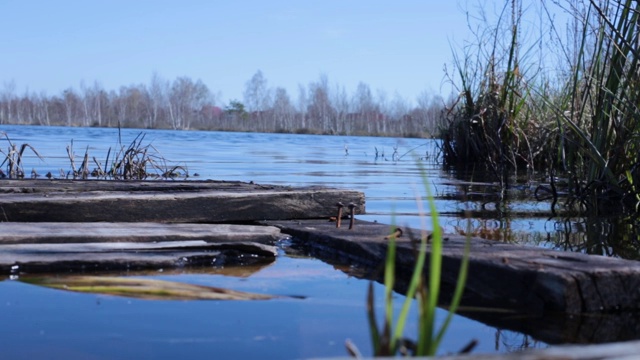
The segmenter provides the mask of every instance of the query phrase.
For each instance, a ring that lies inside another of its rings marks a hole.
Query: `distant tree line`
[[[334,134],[356,135],[422,137],[436,134],[445,103],[441,97],[424,92],[417,98],[415,107],[398,95],[390,99],[380,90],[374,95],[368,85],[361,82],[353,94],[348,94],[343,86],[330,86],[327,76],[321,75],[318,81],[305,86],[299,85],[297,98],[294,102],[283,87],[270,88],[262,72],[258,71],[246,83],[242,101],[233,99],[226,105],[217,104],[217,96],[200,80],[194,81],[187,77],[179,77],[172,81],[164,80],[157,74],[153,74],[148,85],[143,84],[124,86],[117,90],[107,91],[97,82],[89,86],[82,83],[79,90],[68,88],[58,95],[49,96],[45,93],[26,92],[21,95],[17,94],[15,83],[5,83],[0,93],[0,124],[46,125],[148,128],[267,132]]]

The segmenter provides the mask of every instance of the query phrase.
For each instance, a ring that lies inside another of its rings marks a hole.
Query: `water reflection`
[[[531,336],[507,330],[499,329],[495,333],[495,350],[498,352],[514,352],[532,348],[539,349],[548,347],[547,345],[532,338]]]

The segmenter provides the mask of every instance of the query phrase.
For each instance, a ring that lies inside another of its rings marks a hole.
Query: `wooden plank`
[[[535,247],[520,246],[473,238],[471,244],[469,275],[459,314],[499,328],[518,331],[550,344],[571,343],[594,343],[636,339],[640,329],[640,319],[637,311],[640,307],[640,265],[634,261],[549,250]],[[352,231],[344,226],[336,230],[335,223],[319,220],[297,221],[268,221],[263,223],[275,226],[304,244],[311,255],[333,264],[338,264],[351,275],[378,281],[382,280],[382,265],[385,259],[390,225],[357,221]],[[461,262],[465,238],[454,235],[445,235],[443,254],[443,288],[441,303],[446,305],[450,300]],[[419,235],[419,231],[404,228],[404,236],[398,238],[396,291],[404,292],[414,265],[415,253],[410,234]]]
[[[537,315],[552,313],[580,314],[640,309],[640,266],[638,262],[608,257],[556,251],[535,247],[514,245],[476,238],[471,240],[470,271],[465,293],[466,305],[510,309]],[[387,245],[385,238],[390,232],[390,225],[358,221],[352,231],[343,227],[337,230],[334,223],[318,220],[297,221],[268,221],[264,223],[279,227],[282,231],[305,241],[319,257],[333,261],[345,261],[355,265],[375,269],[384,261]],[[463,253],[465,238],[457,235],[446,235],[443,257],[443,282],[450,284],[455,283]],[[405,228],[405,235],[399,239],[398,254],[398,265],[401,272],[408,274],[412,269],[415,257],[413,247]],[[419,236],[419,231],[414,229],[413,233]]]
[[[0,245],[0,273],[16,275],[39,272],[84,272],[176,268],[203,266],[241,265],[273,262],[278,250],[272,245],[247,242],[212,243],[198,240],[196,241],[174,241],[150,243],[73,243],[47,244],[40,243]]]
[[[416,359],[429,360],[615,360],[630,360],[637,359],[640,352],[640,341],[630,341],[608,344],[586,345],[573,345],[555,346],[545,349],[528,349],[511,353],[491,354],[480,354],[448,355],[432,357],[420,357]],[[350,360],[354,357],[346,357],[331,358],[331,360]]]
[[[278,228],[267,226],[222,224],[172,224],[150,223],[0,223],[0,271],[4,273],[70,271],[97,271],[172,268],[177,267],[239,265],[273,260],[277,252],[273,245],[276,241],[285,237]]]
[[[101,222],[92,223],[20,222],[0,222],[0,244],[57,243],[110,242],[141,242],[191,240],[204,240],[210,242],[224,242],[245,241],[265,243],[271,243],[285,236],[278,228],[267,226],[227,224],[174,224],[142,222],[138,223],[123,223]]]
[[[44,222],[95,222],[99,221],[126,222],[216,223],[261,220],[327,218],[336,214],[336,202],[357,204],[356,214],[365,213],[365,195],[358,191],[317,187],[294,188],[285,186],[266,185],[238,182],[204,181],[158,181],[36,180],[0,180],[0,219],[5,221]]]

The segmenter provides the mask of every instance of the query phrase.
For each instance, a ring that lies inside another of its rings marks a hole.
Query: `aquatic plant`
[[[498,17],[498,24],[477,32],[475,46],[467,46],[462,57],[454,52],[454,61],[458,79],[452,82],[459,86],[460,96],[447,111],[448,126],[442,130],[444,159],[447,165],[484,164],[493,171],[504,187],[508,187],[509,171],[525,167],[529,170],[541,170],[548,175],[551,192],[556,192],[553,182],[557,175],[566,179],[566,190],[570,196],[567,205],[573,209],[600,211],[622,206],[634,211],[640,208],[640,189],[637,185],[640,180],[640,64],[638,59],[640,55],[640,4],[630,0],[566,1],[573,32],[568,35],[570,44],[564,44],[545,4],[539,6],[549,17],[549,35],[555,39],[548,49],[542,36],[532,41],[525,41],[520,34],[523,22],[521,0],[507,1]],[[553,72],[554,79],[543,72],[540,49],[558,54],[563,59],[558,69]],[[506,20],[510,9],[511,21]]]
[[[369,284],[367,299],[367,311],[374,356],[394,356],[398,354],[417,356],[430,356],[435,355],[441,341],[460,303],[466,282],[469,261],[470,241],[467,239],[454,293],[445,320],[438,330],[435,325],[436,321],[435,316],[441,289],[443,235],[439,223],[438,213],[423,168],[421,168],[423,183],[428,195],[430,215],[433,227],[433,231],[429,236],[426,231],[426,216],[422,208],[420,198],[417,202],[423,224],[414,267],[401,309],[394,326],[392,293],[395,285],[396,277],[396,228],[392,227],[388,243],[386,259],[384,266],[384,283],[385,287],[384,302],[384,318],[381,331],[378,327],[375,311],[373,283]],[[403,334],[408,318],[411,305],[415,298],[419,313],[417,338],[414,342],[405,338]],[[358,352],[353,344],[347,342],[347,348],[352,355],[357,356]],[[470,352],[474,345],[473,341],[460,352]],[[427,243],[430,243],[430,253],[427,267]],[[428,281],[425,277],[425,270],[428,274]]]
[[[524,80],[535,76],[537,69],[525,59],[530,49],[521,54],[520,23],[522,18],[521,5],[515,1],[506,3],[498,17],[498,24],[478,33],[475,47],[467,47],[462,56],[454,52],[454,63],[459,79],[459,96],[445,113],[448,125],[441,133],[445,165],[456,165],[474,163],[483,163],[506,185],[509,170],[524,166],[533,168],[540,148],[547,142],[543,139],[535,139],[530,130],[539,126],[540,119],[536,116],[536,99],[532,97],[532,82]],[[508,39],[508,43],[501,43],[502,39]],[[506,21],[510,11],[510,21]],[[454,74],[449,74],[453,82]]]
[[[580,19],[581,28],[572,79],[567,85],[562,105],[552,107],[558,117],[558,125],[564,135],[558,145],[558,161],[570,175],[573,202],[587,209],[601,210],[599,202],[613,200],[626,205],[635,211],[640,206],[640,193],[636,185],[640,179],[640,65],[639,61],[640,51],[640,3],[629,0],[608,0],[597,3],[593,0],[584,8],[585,16]],[[550,107],[557,104],[549,100]]]
[[[123,146],[120,132],[118,138],[118,150],[111,158],[112,148],[108,149],[106,157],[103,163],[95,157],[92,158],[96,167],[89,173],[89,151],[88,146],[85,152],[81,166],[76,169],[75,156],[73,150],[73,139],[67,148],[67,152],[71,165],[71,171],[66,174],[74,178],[86,179],[90,176],[97,178],[120,180],[143,180],[149,178],[174,178],[180,176],[188,177],[188,171],[186,167],[181,165],[170,165],[166,159],[161,155],[157,149],[150,144],[143,144],[145,136],[141,131],[131,142],[128,146]]]
[[[35,148],[25,142],[19,146],[13,142],[11,140],[6,132],[0,132],[1,135],[6,139],[9,144],[6,153],[0,148],[0,153],[5,157],[0,165],[0,168],[7,164],[7,172],[5,173],[0,170],[0,176],[4,177],[7,176],[10,178],[24,178],[25,175],[23,157],[27,149],[34,153],[40,160],[43,160],[42,156],[37,152]],[[35,177],[37,175],[34,170],[31,175]]]

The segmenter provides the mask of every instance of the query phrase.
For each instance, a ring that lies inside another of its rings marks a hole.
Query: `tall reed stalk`
[[[0,170],[2,177],[8,176],[10,178],[25,178],[24,163],[24,159],[25,151],[28,149],[35,154],[38,159],[43,160],[42,156],[37,152],[35,148],[25,142],[19,146],[11,140],[6,132],[0,132],[0,136],[4,137],[7,141],[9,145],[6,152],[0,149],[0,152],[3,156],[3,160],[0,166],[0,168],[6,164],[7,173],[5,173]],[[31,173],[35,175],[35,170]]]
[[[640,53],[640,2],[628,0],[609,0],[598,2],[592,0],[588,3],[582,29],[574,74],[567,88],[569,101],[566,108],[556,109],[562,125],[572,135],[558,153],[565,154],[562,159],[572,177],[574,199],[584,208],[602,210],[601,202],[621,201],[636,210],[640,201],[637,185],[640,180],[640,73],[639,61]]]

